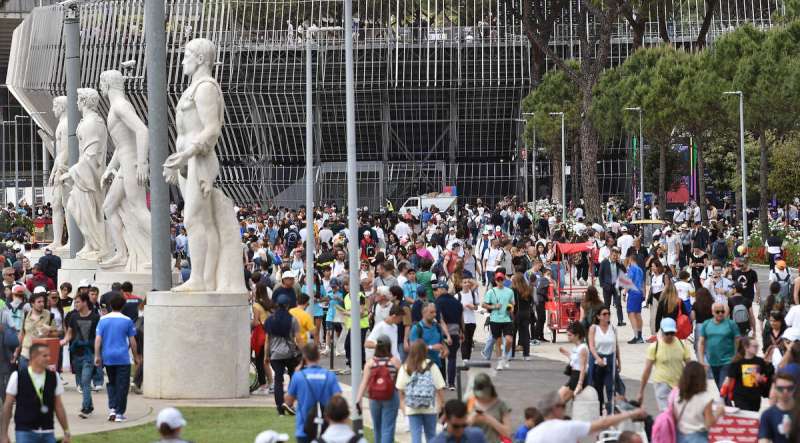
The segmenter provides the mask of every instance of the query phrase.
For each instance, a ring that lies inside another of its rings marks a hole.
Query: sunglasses
[[[717,314],[723,314],[726,312],[723,310],[715,310],[714,313]]]
[[[664,335],[667,336],[673,336],[677,333],[673,332],[664,332]]]
[[[786,392],[792,392],[795,390],[795,386],[793,385],[791,386],[775,386],[776,393],[777,392],[781,393]]]
[[[467,427],[467,424],[448,424],[448,428],[455,430],[457,430],[462,429]]]
[[[601,316],[610,316],[610,313],[608,312],[604,312],[599,314]]]

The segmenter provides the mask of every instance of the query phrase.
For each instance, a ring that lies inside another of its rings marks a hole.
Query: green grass
[[[294,442],[294,434],[295,418],[290,416],[280,417],[274,408],[229,408],[207,407],[188,407],[180,409],[188,424],[182,434],[182,438],[197,443],[250,443],[254,441],[256,435],[262,431],[270,429],[290,435],[290,441]],[[73,441],[77,443],[147,443],[156,441],[160,438],[153,422],[147,424],[119,430],[74,436]],[[366,429],[366,439],[373,442],[371,429]]]

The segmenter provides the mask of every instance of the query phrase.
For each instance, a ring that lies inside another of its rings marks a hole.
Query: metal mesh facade
[[[464,200],[491,199],[521,192],[521,163],[516,152],[521,131],[519,102],[530,91],[530,48],[515,10],[521,0],[354,0],[354,48],[356,91],[356,139],[359,164],[360,205],[377,206],[387,198],[397,201],[418,193],[440,191],[443,185],[456,185]],[[219,183],[238,203],[255,201],[296,206],[304,200],[306,50],[310,50],[313,61],[315,182],[317,199],[345,202],[345,111],[342,0],[167,0],[168,97],[173,108],[189,79],[182,76],[180,62],[184,44],[192,38],[207,37],[219,45],[216,73],[226,97],[225,127],[217,150],[222,166]],[[97,87],[101,71],[118,68],[124,60],[138,61],[125,87],[140,116],[146,119],[146,85],[144,57],[144,2],[140,0],[90,1],[80,6],[82,86]],[[48,111],[48,115],[34,116],[37,123],[51,133],[56,122],[49,112],[52,97],[65,94],[63,12],[59,6],[36,8],[15,32],[7,79],[10,89],[27,110]],[[709,39],[743,21],[767,24],[778,7],[775,1],[754,3],[730,2],[718,6]],[[623,142],[607,148],[597,168],[603,195],[625,194],[631,174]],[[578,58],[582,55],[572,20],[581,11],[578,2],[555,23],[551,47],[559,53]],[[670,14],[673,32],[691,35],[702,15],[703,1],[676,3]],[[622,20],[613,39],[612,65],[620,62],[630,53],[631,34]],[[539,186],[549,186],[550,168],[546,159],[540,159],[535,167]],[[655,25],[648,24],[645,44],[656,43]]]

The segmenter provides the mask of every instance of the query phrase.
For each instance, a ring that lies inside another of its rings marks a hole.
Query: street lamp
[[[23,119],[30,118],[26,115],[18,115],[14,117],[15,126],[14,124],[14,147],[15,151],[14,155],[15,169],[14,200],[15,209],[17,207],[19,200],[19,178],[18,137],[18,130],[17,119]]]
[[[2,163],[2,167],[0,167],[2,174],[2,197],[3,199],[2,204],[4,208],[7,202],[6,181],[6,149],[5,126],[8,125],[14,124],[14,120],[8,120],[6,121],[2,121],[2,150],[0,150],[0,163]]]
[[[31,200],[30,204],[35,208],[35,175],[36,171],[35,166],[34,134],[33,126],[34,127],[35,120],[32,116],[35,115],[43,115],[47,113],[43,111],[34,111],[29,113],[30,117],[30,135],[31,171]],[[42,191],[42,204],[44,207],[44,190],[46,186],[46,181],[45,177],[46,173],[43,172]],[[45,154],[43,153],[42,161],[45,162]]]
[[[562,216],[562,222],[566,220],[567,215],[566,198],[566,177],[565,142],[565,125],[564,112],[549,112],[550,116],[561,116],[561,172]]]
[[[727,91],[722,94],[725,95],[738,95],[739,101],[739,123],[741,170],[742,213],[743,237],[743,243],[747,248],[748,242],[747,202],[746,185],[746,166],[745,153],[744,130],[744,119],[743,96],[743,91]]]
[[[626,107],[624,110],[638,112],[639,116],[639,138],[638,142],[639,148],[639,157],[640,179],[640,203],[641,219],[645,220],[645,208],[644,185],[644,174],[643,145],[644,147],[643,136],[642,123],[643,111],[641,107]]]
[[[528,197],[528,192],[529,188],[528,183],[528,164],[527,147],[522,146],[521,154],[523,161],[523,198],[525,202],[529,202]],[[534,158],[534,172],[533,176],[534,182],[534,197],[533,201],[535,202],[535,156]],[[527,124],[528,120],[521,118],[519,119],[515,119],[516,122]],[[522,113],[523,116],[533,116],[536,114],[528,112],[529,113]],[[534,135],[533,133],[534,141],[534,154],[535,152],[535,124],[533,127]]]

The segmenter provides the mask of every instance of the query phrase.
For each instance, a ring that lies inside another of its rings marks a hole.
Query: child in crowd
[[[533,407],[529,407],[524,410],[524,415],[525,419],[523,424],[518,428],[513,436],[513,443],[524,443],[528,432],[539,424],[544,421],[544,418],[537,408]]]

